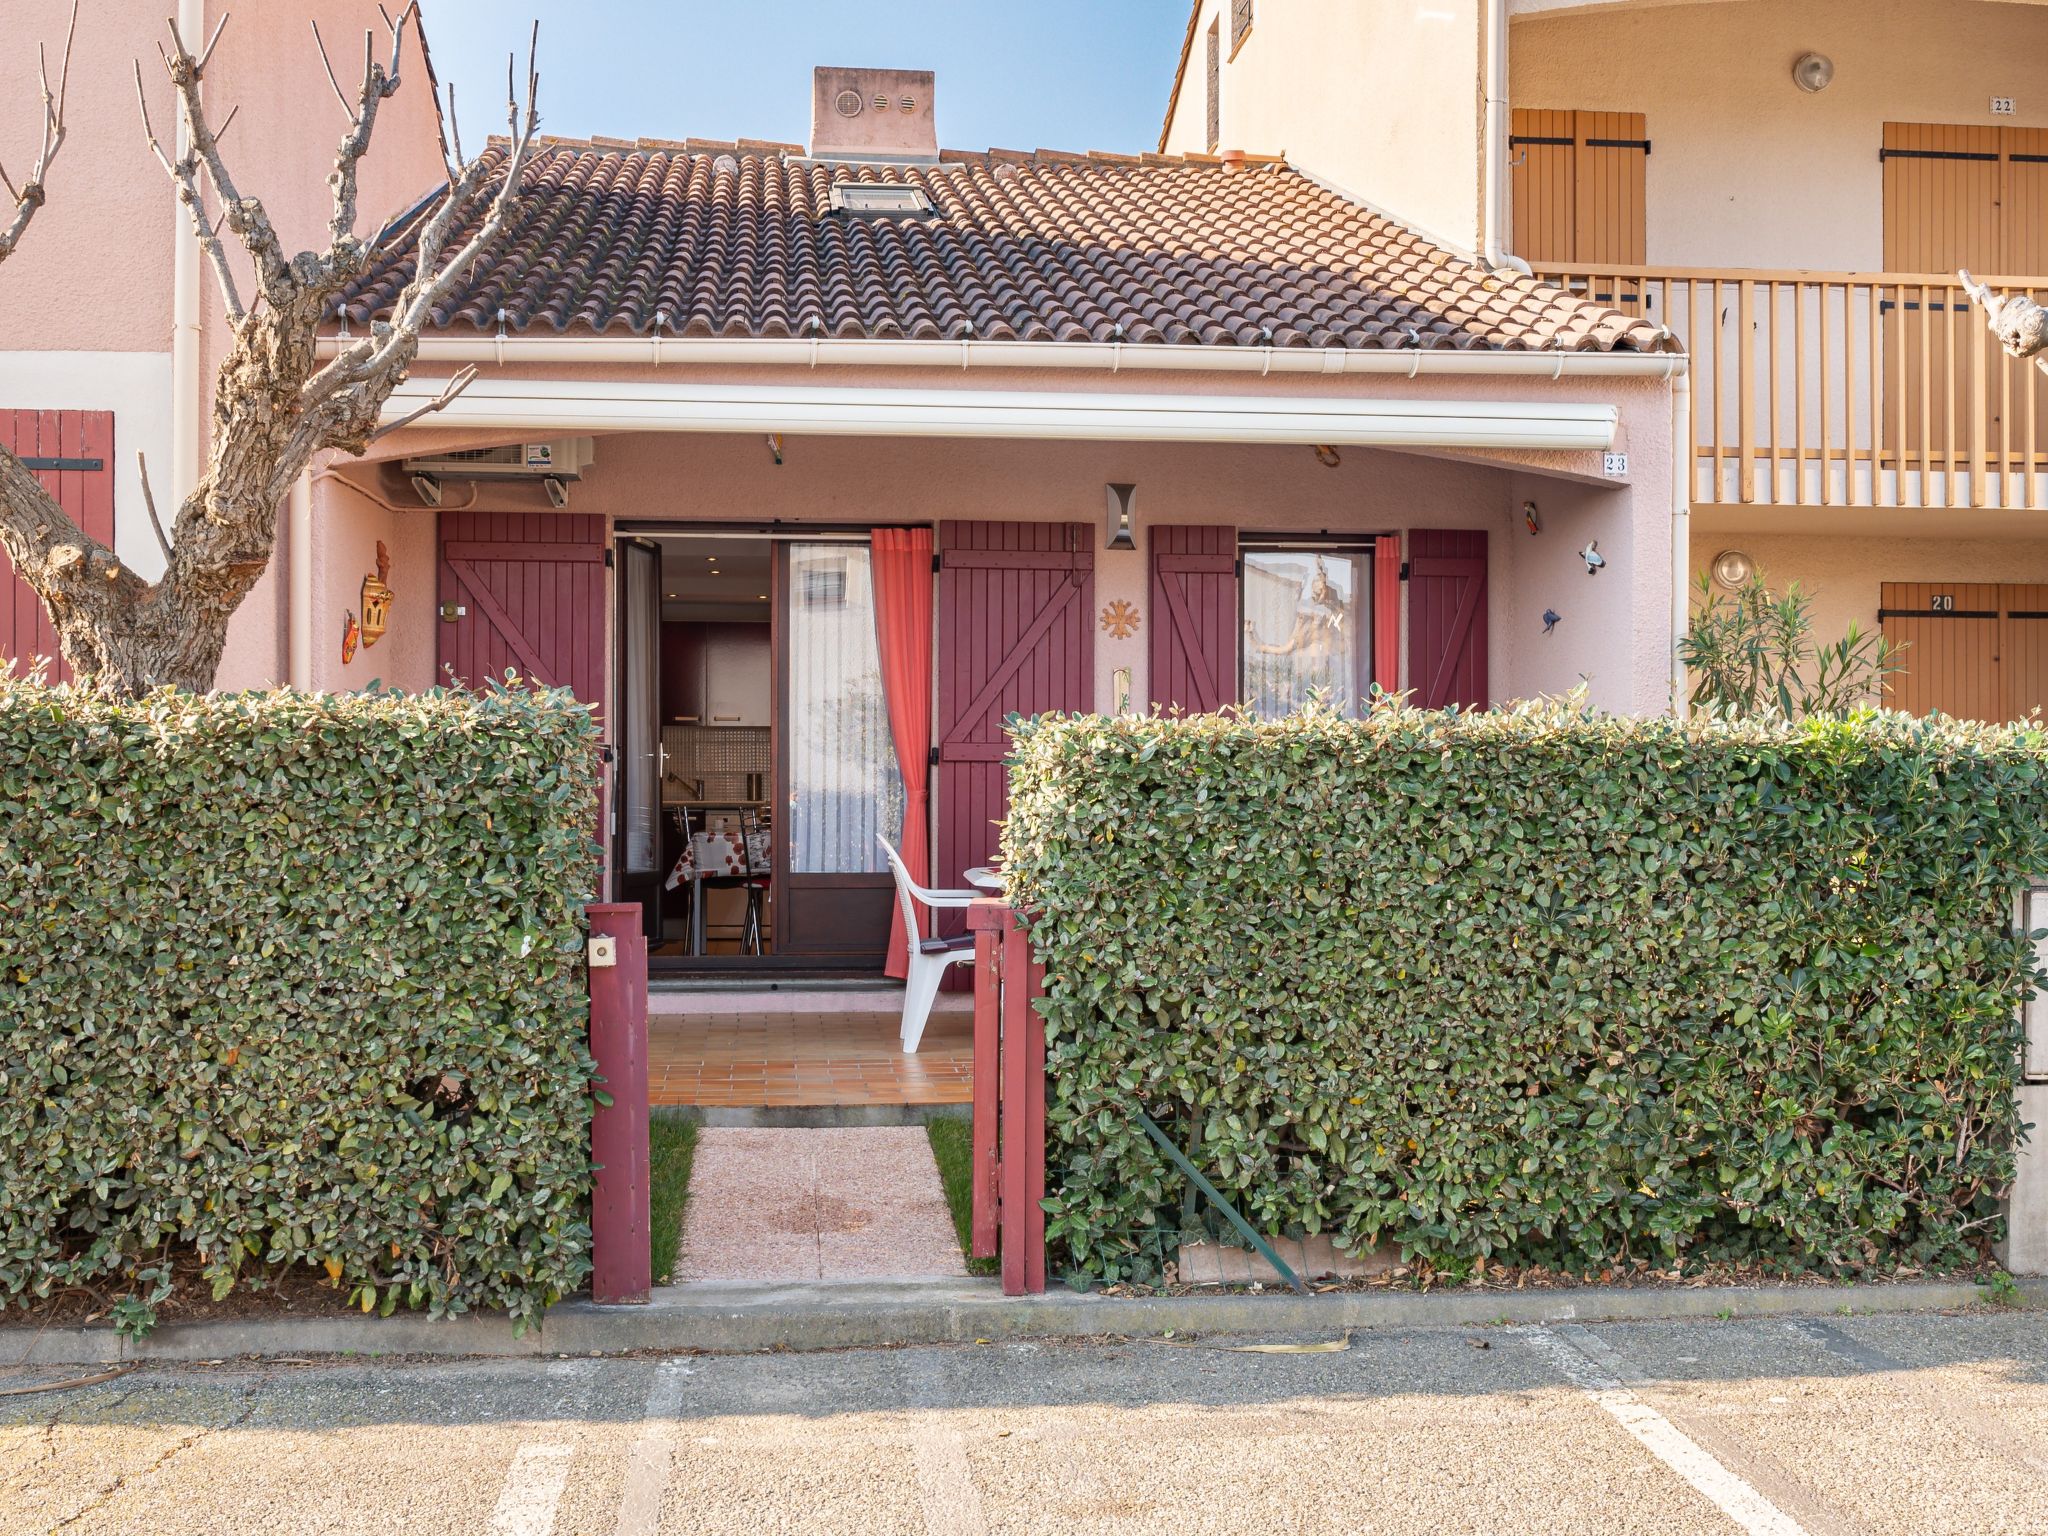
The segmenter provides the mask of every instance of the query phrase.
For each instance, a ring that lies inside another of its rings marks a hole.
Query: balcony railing
[[[1691,353],[1695,462],[1694,502],[1897,507],[2048,507],[2048,389],[2037,367],[2005,357],[1953,273],[1875,273],[1537,265],[1537,276],[1668,327]],[[2048,277],[1990,277],[1993,290],[2048,295]]]

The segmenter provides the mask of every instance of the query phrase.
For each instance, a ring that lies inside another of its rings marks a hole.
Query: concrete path
[[[677,1281],[778,1282],[813,1280],[915,1279],[965,1276],[964,1262],[925,1129],[916,1127],[792,1130],[705,1128],[697,1143],[676,1275]]]
[[[794,1532],[1221,1536],[1263,1530],[1376,1533],[1757,1533],[1818,1536],[2037,1533],[2048,1527],[2048,1317],[2013,1313],[1357,1332],[1338,1353],[1238,1353],[1245,1340],[971,1345],[793,1355],[148,1367],[102,1385],[0,1400],[0,1532],[233,1536],[271,1532],[667,1536]],[[57,1374],[31,1371],[0,1380],[8,1389]]]

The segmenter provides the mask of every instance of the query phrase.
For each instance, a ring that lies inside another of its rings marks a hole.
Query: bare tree
[[[2048,371],[2048,311],[2025,293],[1996,294],[1985,285],[1975,281],[1967,269],[1957,274],[1973,303],[1984,312],[1987,325],[2009,355],[2019,359],[2031,359]]]
[[[215,381],[208,470],[178,507],[166,538],[144,479],[144,499],[166,553],[166,572],[153,584],[128,568],[111,549],[84,534],[17,457],[0,448],[0,544],[50,613],[64,657],[76,676],[111,694],[134,695],[165,684],[198,691],[212,687],[231,616],[271,561],[280,502],[319,450],[360,452],[380,434],[380,410],[410,368],[435,305],[498,239],[516,201],[538,122],[537,23],[531,40],[523,110],[508,66],[508,143],[502,152],[465,160],[451,114],[434,98],[447,184],[437,204],[418,223],[416,269],[391,311],[322,367],[316,367],[315,339],[336,298],[368,265],[374,245],[356,235],[358,166],[371,144],[380,105],[398,90],[405,28],[422,29],[415,3],[391,20],[387,63],[366,32],[362,73],[352,101],[342,89],[315,26],[314,41],[348,120],[328,181],[333,193],[325,250],[287,255],[259,199],[240,191],[220,147],[234,113],[214,128],[201,97],[203,77],[229,18],[225,15],[196,55],[173,23],[161,55],[176,96],[189,148],[175,159],[158,143],[135,64],[145,137],[172,181],[221,293],[232,341]],[[33,174],[16,195],[16,212],[0,256],[3,261],[43,200],[43,176],[61,143],[69,42],[55,96],[44,81],[44,147]],[[245,304],[223,231],[253,262],[254,300]],[[472,376],[465,370],[433,404],[446,405]],[[451,253],[453,237],[481,212],[476,232]]]

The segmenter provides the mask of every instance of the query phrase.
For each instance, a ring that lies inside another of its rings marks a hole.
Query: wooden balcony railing
[[[1953,273],[1874,273],[1537,265],[1537,276],[1668,327],[1691,353],[1696,502],[1861,506],[2048,507],[2048,389],[2037,367],[2005,357]],[[2048,297],[2048,277],[1990,277],[1991,288]]]

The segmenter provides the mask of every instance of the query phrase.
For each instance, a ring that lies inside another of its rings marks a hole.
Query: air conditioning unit
[[[592,437],[574,437],[460,451],[404,460],[403,470],[409,475],[427,475],[449,479],[551,478],[562,481],[574,481],[594,460]]]

